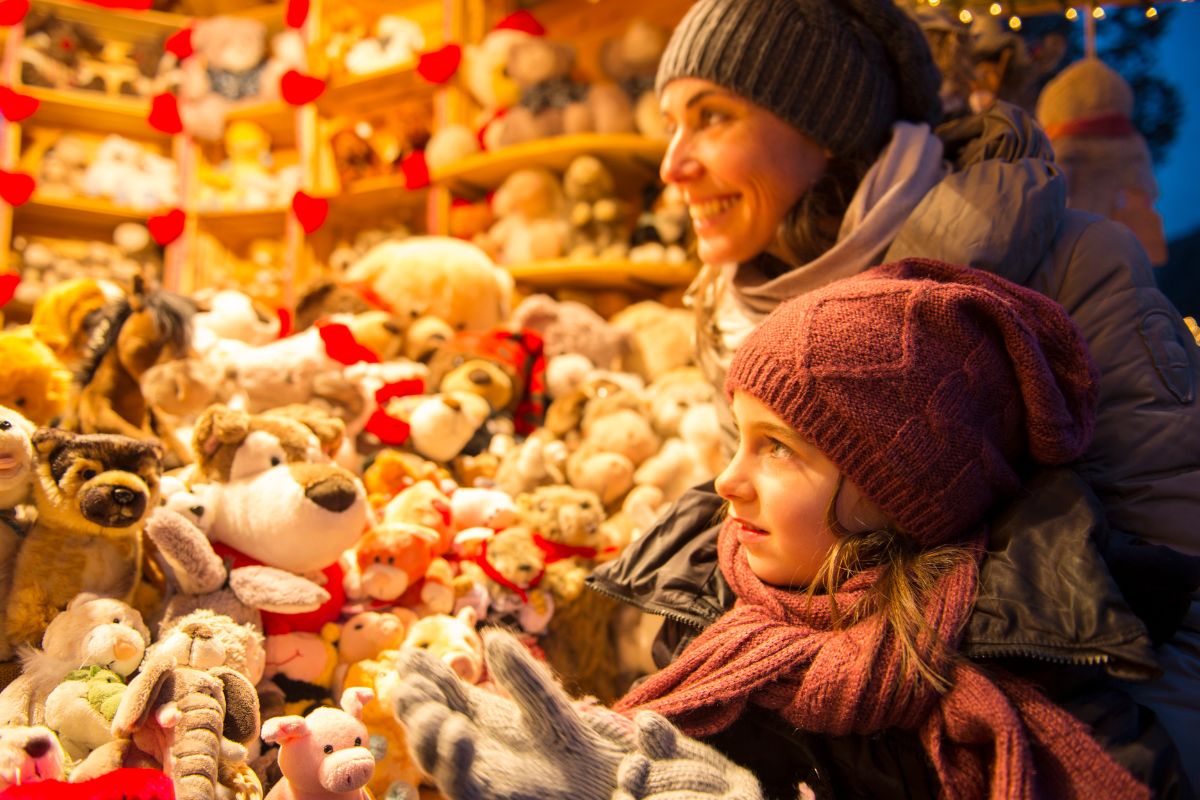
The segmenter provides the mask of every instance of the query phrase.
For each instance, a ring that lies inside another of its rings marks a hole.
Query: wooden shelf
[[[239,119],[252,121],[263,127],[270,137],[272,148],[286,148],[296,146],[296,124],[295,109],[283,100],[249,104],[233,108],[226,114],[226,125]]]
[[[247,240],[257,238],[279,238],[285,235],[287,217],[289,209],[273,209],[234,211],[204,212],[197,214],[197,220],[200,230],[222,239]]]
[[[152,215],[163,213],[164,210],[149,210],[118,206],[104,199],[81,197],[54,197],[36,193],[29,201],[13,209],[15,228],[48,235],[59,236],[74,234],[79,229],[93,231],[112,228],[124,222],[145,222]]]
[[[170,34],[191,24],[193,20],[190,16],[149,10],[122,10],[105,8],[72,0],[35,0],[34,5],[40,9],[51,10],[61,19],[67,20],[100,30],[106,38],[130,40],[142,37],[154,37]]]
[[[666,142],[632,134],[577,134],[534,141],[470,156],[434,172],[430,177],[435,183],[446,186],[459,195],[477,198],[500,185],[512,172],[525,167],[542,167],[557,172],[563,172],[573,159],[579,155],[590,154],[602,159],[613,172],[618,181],[650,181],[656,179],[660,162],[666,150]]]
[[[331,213],[341,216],[358,215],[360,223],[364,215],[378,215],[397,208],[415,211],[423,210],[427,206],[428,194],[427,189],[409,190],[406,185],[405,176],[399,173],[358,180],[345,186],[343,192],[330,198]]]
[[[678,264],[598,261],[557,259],[520,265],[511,265],[506,268],[517,283],[540,289],[548,290],[568,287],[575,288],[644,290],[688,286],[698,273],[698,266],[692,263]]]
[[[330,82],[325,91],[316,101],[319,110],[326,115],[354,115],[380,111],[405,98],[425,94],[433,95],[434,87],[417,74],[414,63],[362,75],[344,75]]]
[[[115,133],[132,139],[170,141],[171,136],[149,126],[150,101],[145,99],[108,96],[100,93],[77,90],[60,90],[37,87],[22,87],[21,91],[41,101],[37,111],[25,124],[55,128],[83,129],[103,133]]]

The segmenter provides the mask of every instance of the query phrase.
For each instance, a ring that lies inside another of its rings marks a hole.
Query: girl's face
[[[838,536],[827,525],[827,510],[837,488],[839,471],[832,461],[800,436],[764,404],[742,392],[736,392],[731,406],[739,431],[739,444],[733,459],[716,480],[716,490],[729,504],[729,513],[752,570],[762,581],[776,586],[801,587],[810,584]],[[887,524],[885,516],[848,480],[838,497],[837,517],[842,527],[855,532]]]
[[[697,238],[700,259],[709,264],[741,263],[774,246],[778,228],[787,213],[824,172],[828,157],[820,146],[771,112],[705,79],[681,78],[666,85],[659,102],[671,140],[659,171],[663,181],[679,187],[688,205]]]

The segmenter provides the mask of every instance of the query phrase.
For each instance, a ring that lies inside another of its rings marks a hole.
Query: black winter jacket
[[[1091,727],[1097,740],[1159,798],[1191,798],[1175,749],[1151,712],[1135,704],[1113,679],[1142,680],[1157,673],[1147,628],[1133,611],[1110,573],[1101,553],[1119,549],[1088,486],[1069,470],[1047,470],[1029,481],[1024,492],[993,522],[988,553],[981,567],[979,592],[960,650],[984,669],[1002,669],[1036,683],[1050,697]],[[937,798],[941,785],[914,732],[896,729],[869,736],[833,737],[796,730],[776,715],[753,707],[733,726],[708,742],[758,775],[767,797],[792,800],[803,781],[821,798]],[[694,636],[724,612],[735,599],[717,566],[716,539],[719,499],[708,485],[689,491],[656,526],[615,561],[599,567],[589,579],[590,587],[666,618],[653,655],[660,667],[671,661]],[[1143,546],[1137,550],[1143,564],[1173,564],[1170,571],[1154,572],[1153,603],[1135,602],[1147,616],[1167,617],[1158,624],[1169,636],[1200,573],[1196,564],[1163,547]]]

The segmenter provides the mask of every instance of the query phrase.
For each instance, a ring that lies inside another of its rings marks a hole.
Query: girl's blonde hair
[[[899,644],[903,674],[906,678],[914,672],[941,694],[950,688],[948,673],[956,654],[938,644],[941,638],[927,621],[924,611],[931,594],[937,591],[941,578],[967,562],[974,562],[975,554],[968,546],[952,543],[929,548],[919,545],[890,526],[854,532],[844,527],[837,516],[837,504],[845,478],[840,475],[826,513],[826,524],[838,537],[806,590],[809,597],[819,594],[828,596],[831,604],[832,626],[835,630],[847,628],[880,614]],[[881,574],[864,596],[848,608],[838,608],[836,594],[849,579],[862,572],[877,567],[881,568]]]

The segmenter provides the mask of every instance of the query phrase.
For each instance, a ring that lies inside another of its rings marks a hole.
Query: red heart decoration
[[[148,120],[151,127],[168,134],[177,134],[183,132],[183,127],[179,112],[177,100],[173,94],[163,93],[153,97],[151,104],[151,110]]]
[[[285,22],[288,27],[295,28],[299,28],[303,26],[309,12],[309,0],[289,0],[286,12]]]
[[[26,173],[16,172],[8,172],[0,169],[0,199],[12,206],[18,206],[28,201],[36,186],[36,182],[32,176]]]
[[[159,245],[165,246],[176,240],[182,234],[185,223],[185,214],[183,210],[177,208],[161,215],[151,216],[147,221],[147,227],[151,235]]]
[[[327,198],[316,198],[298,190],[293,196],[292,205],[293,212],[306,233],[310,234],[319,229],[326,219],[329,209],[329,204]]]
[[[26,15],[29,9],[29,0],[3,0],[0,4],[0,26],[6,27],[15,25],[21,22]]]
[[[173,54],[181,62],[193,54],[194,50],[192,42],[193,28],[186,28],[178,31],[170,36],[164,43],[164,51]]]
[[[21,281],[20,275],[12,273],[7,273],[0,276],[0,307],[5,306],[13,297],[17,288]]]
[[[401,160],[400,168],[405,177],[405,184],[407,189],[413,190],[425,187],[430,184],[430,176],[429,171],[423,150],[415,150]]]
[[[16,122],[26,119],[36,111],[40,104],[40,100],[29,96],[20,94],[7,86],[0,86],[0,112],[6,120]]]
[[[541,36],[545,35],[545,29],[537,19],[527,10],[519,10],[504,18],[495,26],[495,30],[514,30],[524,32],[534,36]]]
[[[281,93],[286,102],[294,106],[300,106],[313,101],[323,93],[327,83],[322,79],[306,75],[293,69],[286,72],[281,79]]]
[[[445,83],[452,78],[459,68],[462,58],[462,48],[457,44],[447,44],[438,50],[424,53],[419,56],[417,68],[418,74],[429,83],[440,85]]]

